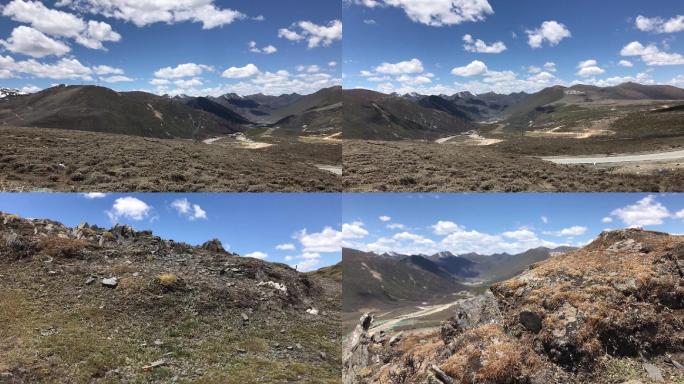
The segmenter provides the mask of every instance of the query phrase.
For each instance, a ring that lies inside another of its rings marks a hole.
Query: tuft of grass
[[[175,274],[169,273],[164,273],[157,276],[156,281],[162,286],[166,288],[169,288],[173,286],[178,282],[178,278]]]

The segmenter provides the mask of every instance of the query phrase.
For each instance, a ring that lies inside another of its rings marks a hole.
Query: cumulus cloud
[[[256,53],[271,54],[277,52],[277,48],[272,45],[268,45],[262,48],[258,47],[256,42],[251,40],[248,44],[250,52]]]
[[[304,253],[326,253],[339,252],[341,251],[343,235],[341,231],[337,231],[331,227],[326,227],[320,232],[309,233],[305,228],[295,234],[294,238],[300,242]]]
[[[484,20],[487,15],[495,13],[493,9],[487,0],[432,0],[428,2],[420,0],[352,0],[354,3],[372,8],[385,6],[401,8],[412,21],[431,26],[437,27],[460,24],[464,22],[475,22]]]
[[[342,226],[342,239],[360,239],[366,237],[369,233],[364,227],[364,222],[356,221],[351,223],[344,223]]]
[[[475,60],[465,66],[453,68],[451,72],[454,75],[465,77],[477,76],[486,73],[488,69],[485,63]]]
[[[634,204],[612,211],[611,216],[617,217],[619,219],[626,225],[630,227],[641,227],[651,225],[658,225],[662,224],[664,219],[670,216],[670,213],[666,207],[656,200],[655,195],[648,195]]]
[[[120,75],[113,75],[115,76],[104,77],[100,77],[100,80],[106,83],[131,82],[135,80],[131,78],[126,76]]]
[[[190,220],[191,221],[203,219],[207,219],[206,211],[202,209],[200,205],[191,203],[187,198],[181,198],[173,201],[170,205],[170,207],[177,211],[180,215]]]
[[[159,78],[168,79],[172,79],[186,77],[192,77],[197,76],[201,74],[206,71],[213,71],[213,67],[207,65],[192,63],[186,63],[175,66],[177,67],[165,67],[158,70],[154,73],[155,77]]]
[[[97,199],[101,199],[107,196],[107,194],[106,193],[96,192],[93,192],[89,193],[82,193],[81,196],[82,196],[86,199],[91,200]]]
[[[627,60],[620,60],[618,63],[619,66],[630,68],[633,67],[633,63]]]
[[[584,226],[573,226],[556,231],[546,231],[542,234],[549,235],[559,237],[570,237],[583,235],[589,229]]]
[[[662,51],[654,44],[646,46],[637,41],[633,41],[625,46],[621,51],[621,56],[639,56],[647,65],[652,66],[679,65],[684,64],[684,56],[677,53],[670,53]]]
[[[578,69],[577,75],[581,77],[588,77],[602,74],[606,71],[599,67],[597,61],[593,59],[580,62],[577,67]]]
[[[121,20],[132,23],[139,27],[161,22],[169,24],[188,22],[202,23],[202,29],[210,29],[230,24],[238,20],[245,19],[246,15],[238,11],[227,8],[220,8],[215,5],[213,0],[173,1],[141,0],[132,1],[128,0],[61,0],[58,4],[82,12],[87,12]]]
[[[610,217],[605,217],[602,219],[602,223],[608,224],[606,223],[612,223],[613,221],[614,220]]]
[[[296,248],[294,244],[288,243],[283,243],[285,244],[280,244],[275,247],[278,250],[295,250]]]
[[[410,60],[394,63],[385,62],[375,68],[375,72],[382,74],[394,75],[420,73],[424,71],[423,64],[419,59],[414,58]]]
[[[657,17],[650,18],[640,15],[635,19],[635,25],[640,31],[659,33],[674,33],[684,31],[684,15],[678,15],[667,20]]]
[[[267,258],[268,256],[268,254],[263,252],[257,251],[255,251],[244,255],[244,257],[248,257],[253,258],[260,259],[262,260]]]
[[[152,207],[147,204],[143,201],[137,198],[129,196],[117,198],[109,211],[105,211],[107,215],[114,224],[122,218],[136,221],[140,221],[148,217],[152,208]]]
[[[122,75],[124,74],[124,70],[120,68],[115,68],[110,66],[104,65],[99,65],[92,68],[94,73],[98,75]]]
[[[490,53],[495,54],[500,53],[506,50],[507,48],[503,42],[499,41],[495,42],[488,46],[484,41],[479,39],[474,39],[471,35],[467,34],[463,36],[464,45],[464,49],[469,52],[482,53]]]
[[[543,223],[546,224],[549,222],[548,218],[545,216],[541,216],[541,218],[540,218]]]
[[[18,22],[27,23],[33,28],[43,33],[56,37],[73,39],[79,44],[88,48],[104,50],[103,42],[117,42],[121,40],[121,35],[114,31],[110,25],[104,22],[95,21],[91,20],[87,22],[77,15],[62,11],[48,8],[42,3],[37,1],[13,0],[2,9],[2,14],[9,17]]]
[[[62,56],[71,51],[69,46],[60,41],[51,38],[39,31],[33,28],[25,26],[17,26],[12,32],[10,37],[6,40],[0,40],[0,44],[5,47],[9,51],[37,58],[53,55],[56,56]]]
[[[541,48],[545,40],[549,46],[556,46],[565,38],[571,37],[571,33],[565,25],[556,21],[544,21],[540,27],[534,30],[527,30],[526,33],[528,36],[528,44],[534,49]]]
[[[391,217],[384,215],[383,215],[379,217],[379,220],[385,222],[391,221]]]
[[[39,78],[45,78],[58,80],[67,79],[71,79],[92,80],[92,69],[82,64],[76,59],[69,59],[63,58],[53,64],[42,63],[32,59],[21,61],[15,61],[13,57],[0,55],[0,71],[6,71],[12,74],[17,73],[29,75]]]
[[[231,67],[227,69],[222,73],[222,77],[227,78],[235,79],[239,79],[251,77],[258,74],[259,70],[257,66],[251,63],[241,67]]]
[[[309,48],[313,48],[321,46],[330,46],[333,42],[342,38],[342,22],[339,20],[334,20],[325,25],[319,25],[309,21],[300,21],[293,24],[289,28],[281,28],[278,32],[278,37],[297,42],[299,41],[306,40]]]

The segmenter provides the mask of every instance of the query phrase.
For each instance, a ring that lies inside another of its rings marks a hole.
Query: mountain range
[[[573,247],[562,246],[555,248],[538,247],[516,254],[503,253],[490,255],[471,253],[459,255],[446,251],[430,255],[405,255],[397,253],[376,254],[347,248],[343,249],[343,309],[350,312],[375,306],[382,307],[395,307],[410,302],[432,301],[436,298],[449,296],[457,292],[469,289],[467,284],[469,279],[489,283],[505,280],[526,270],[530,265],[573,250]]]
[[[538,116],[551,114],[565,108],[583,108],[589,105],[647,101],[684,100],[684,89],[668,85],[647,85],[628,82],[616,86],[604,87],[585,85],[575,85],[570,87],[558,86],[549,87],[535,93],[522,92],[505,95],[491,92],[478,95],[467,92],[461,92],[453,95],[387,94],[362,89],[344,90],[344,132],[346,138],[376,140],[423,139],[432,140],[441,137],[463,133],[476,128],[476,122],[504,122],[506,129],[511,130],[529,126]]]
[[[341,130],[341,87],[326,88],[309,95],[294,94],[278,96],[255,95],[241,97],[230,93],[221,97],[161,96],[143,92],[119,92],[100,86],[71,86],[59,85],[31,94],[26,94],[10,89],[0,89],[0,125],[71,129],[162,138],[176,138],[209,137],[234,133],[257,127],[273,128],[271,133],[287,135],[334,133]],[[201,124],[202,128],[198,130],[194,127]]]

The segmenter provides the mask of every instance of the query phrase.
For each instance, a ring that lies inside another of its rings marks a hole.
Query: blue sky
[[[575,83],[595,84],[601,86],[614,85],[627,81],[646,83],[668,83],[684,87],[684,2],[669,0],[608,0],[604,1],[586,0],[564,1],[531,0],[521,1],[499,0],[433,0],[430,7],[415,0],[345,0],[342,19],[345,24],[344,49],[344,88],[360,87],[388,92],[452,93],[467,90],[478,93],[493,91],[505,93],[524,90],[530,92],[555,84],[571,85]],[[464,9],[458,4],[469,4],[470,8]]]
[[[75,226],[84,221],[107,228],[118,222],[132,225],[136,230],[152,229],[157,236],[197,245],[213,238],[219,238],[226,248],[243,256],[251,255],[268,261],[299,265],[299,270],[310,270],[336,263],[341,259],[340,240],[341,199],[339,194],[214,194],[210,193],[178,194],[170,193],[86,195],[74,193],[2,193],[0,197],[0,211],[17,214],[22,217],[47,218],[59,221],[68,226]]]
[[[412,254],[430,254],[446,250],[459,254],[474,252],[489,254],[501,252],[517,253],[540,246],[554,247],[560,245],[581,246],[592,240],[603,230],[636,227],[684,235],[684,196],[677,194],[595,193],[587,194],[383,194],[344,194],[343,199],[343,246],[381,253],[390,251]]]
[[[119,90],[145,90],[160,93],[204,95],[218,95],[229,92],[244,94],[310,93],[341,82],[341,8],[339,0],[200,0],[181,2],[189,5],[163,5],[174,3],[149,0],[110,0],[110,7],[97,6],[104,3],[96,0],[1,0],[3,8],[0,12],[0,86],[13,87],[33,91],[58,83],[77,84],[99,84]]]

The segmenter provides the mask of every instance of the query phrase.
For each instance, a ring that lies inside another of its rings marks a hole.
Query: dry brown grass
[[[78,258],[82,256],[84,251],[89,247],[88,243],[83,240],[69,238],[49,237],[41,240],[38,244],[38,250],[47,256],[58,258]]]
[[[169,273],[164,273],[157,276],[156,281],[162,286],[166,288],[169,288],[173,286],[178,282],[178,278],[175,274]]]

